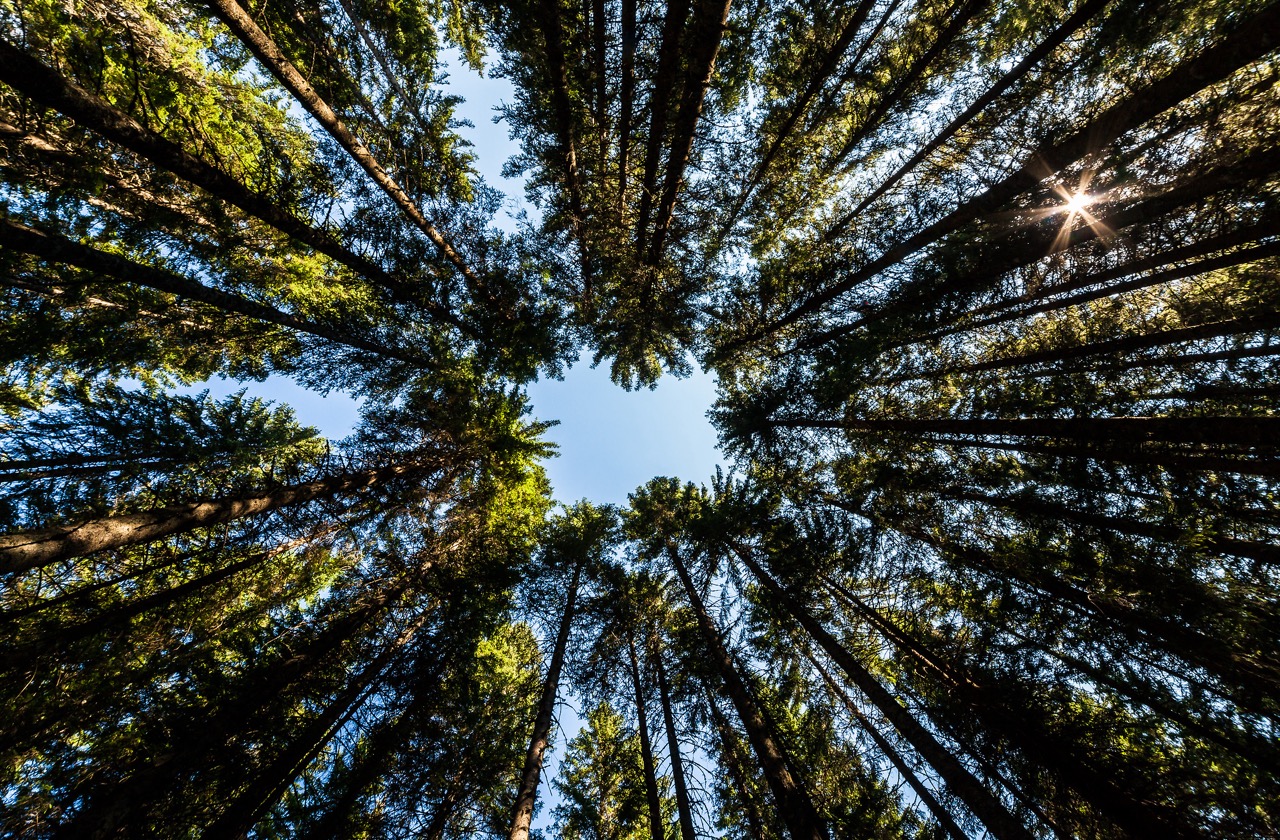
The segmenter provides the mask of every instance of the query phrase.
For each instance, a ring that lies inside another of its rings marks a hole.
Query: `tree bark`
[[[0,245],[50,261],[71,265],[114,280],[135,284],[202,303],[224,311],[273,324],[367,352],[420,365],[430,365],[426,360],[353,335],[346,335],[241,296],[207,286],[197,281],[170,271],[143,264],[5,219],[0,219]]]
[[[780,606],[785,609],[840,667],[857,687],[926,761],[935,769],[950,789],[989,830],[998,839],[1032,840],[1033,834],[980,782],[894,697],[804,608],[745,553],[739,557]]]
[[[637,716],[637,728],[640,739],[642,761],[645,777],[650,833],[652,840],[665,840],[665,829],[657,781],[645,699],[634,641],[629,631],[628,636],[629,670],[632,680]]]
[[[140,124],[131,117],[96,97],[4,39],[0,37],[0,80],[37,104],[54,109],[156,165],[176,175],[345,266],[357,274],[387,289],[400,300],[418,300],[421,290],[395,277],[368,259],[353,253],[326,232],[300,220],[263,195],[253,192],[233,178]],[[474,330],[434,303],[419,302],[431,316],[474,338],[479,337]]]
[[[785,753],[736,669],[731,656],[721,640],[715,624],[698,594],[686,568],[674,548],[668,547],[667,555],[682,584],[695,614],[708,657],[720,676],[740,718],[775,800],[776,807],[793,840],[826,840],[827,832],[807,793],[791,773]]]
[[[16,574],[47,565],[54,562],[95,552],[132,546],[200,528],[267,513],[277,509],[343,493],[355,492],[379,485],[391,479],[426,471],[429,467],[422,465],[393,465],[351,473],[344,473],[321,480],[286,486],[254,496],[230,497],[163,507],[142,512],[116,515],[38,530],[0,536],[0,574]]]
[[[538,709],[531,741],[526,757],[520,785],[513,810],[512,823],[508,834],[509,840],[528,840],[533,811],[545,752],[549,745],[559,681],[572,622],[580,578],[586,559],[577,561],[566,597],[566,602]]]
[[[763,815],[760,810],[759,804],[750,791],[743,773],[744,758],[741,754],[736,736],[718,705],[712,692],[708,689],[706,693],[708,710],[715,723],[724,760],[722,764],[728,772],[738,794],[739,800],[747,819],[750,836],[755,840],[764,840],[765,836]]]
[[[682,840],[696,840],[696,833],[694,829],[690,801],[678,737],[663,660],[662,651],[657,650],[654,657],[658,679],[664,722],[667,738],[671,769],[674,785]]]

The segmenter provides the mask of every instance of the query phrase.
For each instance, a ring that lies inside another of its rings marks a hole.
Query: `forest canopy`
[[[563,838],[581,840],[1268,837],[1280,830],[1280,2],[1237,0],[0,0],[0,836],[31,838]],[[624,389],[652,388],[699,365],[719,382],[712,419],[733,470],[711,476],[653,477],[622,506],[554,498],[543,465],[555,452],[528,401],[530,382],[559,375],[584,352]],[[502,77],[516,91],[497,116],[520,149],[503,171],[522,182],[531,212],[507,219],[503,192],[480,177],[447,73]],[[361,420],[348,438],[327,440],[283,404],[198,390],[215,375],[246,383],[277,377],[361,398]]]

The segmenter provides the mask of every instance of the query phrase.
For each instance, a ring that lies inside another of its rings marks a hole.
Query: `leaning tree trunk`
[[[566,602],[538,709],[533,733],[525,761],[521,784],[517,794],[509,836],[509,840],[528,840],[533,811],[545,752],[550,743],[550,735],[559,682],[572,621],[580,578],[586,559],[577,562],[566,597]]]
[[[285,486],[257,495],[223,498],[163,507],[141,512],[111,516],[43,529],[0,536],[0,574],[15,574],[42,567],[57,561],[95,552],[132,546],[210,526],[268,513],[277,509],[372,487],[394,478],[427,471],[425,466],[397,464],[363,471],[341,474],[317,481]]]
[[[253,190],[175,143],[157,134],[4,39],[0,37],[0,80],[36,103],[54,109],[83,126],[120,145],[155,165],[172,173],[345,266],[360,276],[383,287],[402,300],[419,300],[422,290],[392,275],[369,259],[351,251],[326,231],[312,226],[278,205],[270,198]],[[472,338],[479,337],[475,330],[436,304],[422,301],[421,306],[433,317],[452,326]]]
[[[804,299],[786,313],[740,341],[732,349],[763,337],[813,314],[838,297],[985,214],[997,209],[1043,180],[1191,96],[1271,52],[1280,42],[1280,4],[1272,4],[1235,29],[1218,43],[1175,68],[1168,75],[1137,90],[1059,140],[1047,142],[1028,156],[1023,166],[943,218],[918,231],[832,285]]]
[[[629,670],[632,678],[637,714],[637,725],[641,746],[641,753],[645,779],[651,839],[662,840],[665,836],[665,831],[659,791],[657,785],[652,746],[649,730],[647,710],[638,661],[633,638],[628,636]]]
[[[707,708],[715,724],[723,758],[722,765],[730,776],[736,790],[748,824],[749,833],[752,840],[765,840],[764,817],[760,810],[760,804],[752,795],[743,772],[744,759],[741,755],[736,733],[732,729],[716,702],[713,693],[704,687],[707,699]]]
[[[664,722],[667,738],[671,770],[675,789],[682,840],[696,840],[696,834],[693,824],[690,800],[681,752],[661,649],[654,656],[657,671]]]
[[[368,147],[352,133],[337,114],[302,75],[288,58],[236,0],[206,0],[217,15],[258,60],[293,96],[370,177],[416,227],[424,233],[443,257],[459,271],[473,289],[484,290],[484,283],[445,237],[426,217],[405,191],[387,172]]]
[[[775,800],[776,807],[793,840],[826,840],[827,832],[807,793],[792,774],[782,747],[735,667],[732,658],[720,638],[714,622],[698,594],[687,569],[674,548],[668,547],[668,556],[685,590],[696,617],[710,663],[720,676],[740,718]]]
[[[842,703],[861,729],[870,737],[882,754],[886,757],[941,826],[953,840],[968,840],[969,835],[960,828],[951,814],[941,804],[933,793],[923,782],[898,751],[863,713],[823,666],[808,646],[800,646],[801,652],[818,673],[830,692]]]
[[[805,609],[744,553],[741,560],[766,589],[777,604],[783,607],[841,668],[858,688],[912,746],[939,774],[952,792],[964,802],[971,812],[981,820],[994,837],[999,839],[1033,840],[1031,832],[977,779],[898,700]]]
[[[222,310],[269,323],[379,355],[423,365],[432,364],[426,358],[405,353],[356,335],[342,333],[236,294],[207,286],[195,280],[169,271],[133,261],[119,255],[93,248],[56,235],[37,230],[6,219],[0,219],[0,245],[47,260],[68,264],[118,281],[130,283],[196,301]]]

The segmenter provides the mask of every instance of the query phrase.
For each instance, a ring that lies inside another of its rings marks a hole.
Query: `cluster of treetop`
[[[1280,4],[1272,0],[4,0],[0,12],[0,835],[29,838],[591,838],[1160,838],[1280,836]],[[524,387],[587,350],[624,388],[650,387],[699,363],[720,381],[713,419],[735,471],[695,484],[655,477],[620,508],[555,504],[542,467],[547,424],[530,420]],[[443,74],[450,49],[466,68],[510,79],[516,95],[499,110],[536,216],[495,225],[504,197],[476,175]],[[274,376],[361,396],[362,420],[348,439],[329,442],[280,405],[178,389],[220,375],[244,381]],[[564,698],[583,710],[555,775],[543,772]]]

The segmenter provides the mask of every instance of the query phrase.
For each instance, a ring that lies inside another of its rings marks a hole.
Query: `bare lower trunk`
[[[634,641],[629,636],[628,641],[629,661],[637,713],[637,727],[641,745],[642,764],[644,769],[651,840],[663,840],[665,832],[660,796],[656,779],[656,774],[645,699]]]
[[[267,513],[280,508],[338,494],[364,490],[394,478],[425,470],[425,467],[394,465],[353,473],[346,473],[313,482],[286,486],[255,496],[224,498],[165,507],[142,512],[112,516],[39,530],[0,536],[0,573],[14,574],[41,567],[57,561],[100,551],[135,545],[209,526]]]
[[[533,811],[545,752],[549,745],[558,685],[573,617],[580,577],[585,561],[578,561],[567,593],[565,606],[548,670],[522,775],[522,779],[513,810],[512,822],[508,836],[510,840],[528,840]]]
[[[675,789],[682,840],[697,840],[693,824],[691,806],[680,747],[662,655],[660,649],[655,657],[664,722],[667,738],[671,770]]]

